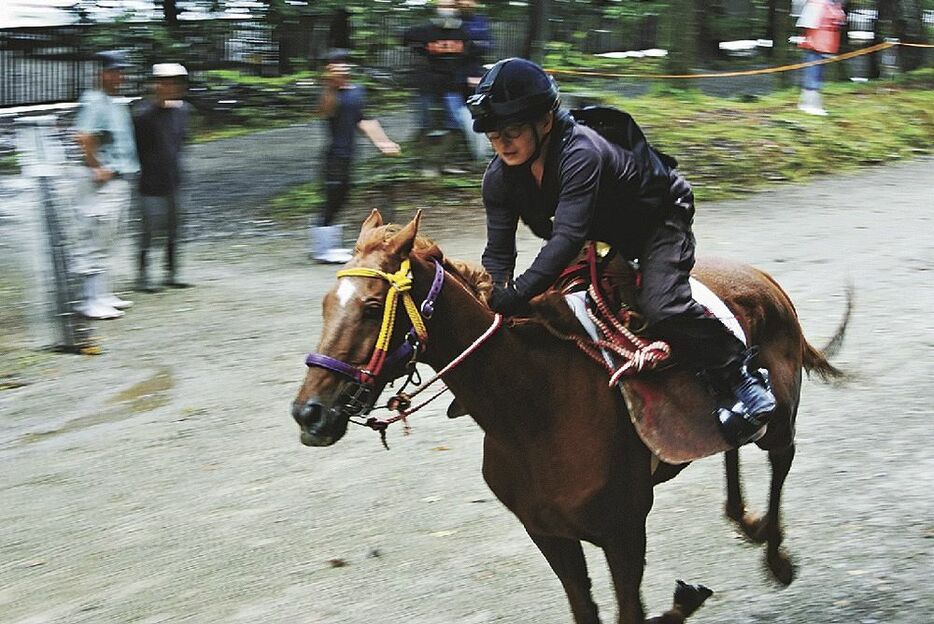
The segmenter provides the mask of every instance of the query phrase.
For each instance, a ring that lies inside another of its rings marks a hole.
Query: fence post
[[[41,345],[68,352],[92,354],[99,352],[87,321],[73,310],[80,297],[78,280],[75,274],[71,245],[68,235],[68,218],[55,187],[63,172],[66,159],[62,143],[55,135],[57,119],[54,115],[37,117],[23,117],[16,120],[18,149],[23,165],[23,174],[35,180],[39,197],[38,211],[28,206],[24,209],[32,222],[33,243],[30,247],[33,255],[34,279],[31,323]]]

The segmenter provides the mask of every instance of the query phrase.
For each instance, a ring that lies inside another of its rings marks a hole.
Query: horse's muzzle
[[[302,403],[293,401],[292,408],[292,415],[301,428],[300,442],[307,446],[330,446],[339,440],[346,431],[347,423],[346,419],[340,418],[338,414],[339,410],[330,409],[315,399],[310,399]]]

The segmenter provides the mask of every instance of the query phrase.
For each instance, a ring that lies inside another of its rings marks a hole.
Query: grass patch
[[[734,197],[779,181],[800,181],[813,176],[930,153],[934,138],[934,71],[922,70],[895,82],[855,84],[840,83],[830,84],[823,90],[824,104],[831,114],[826,117],[809,116],[797,110],[798,89],[788,89],[761,98],[754,102],[742,102],[706,96],[696,91],[677,93],[662,88],[650,96],[625,100],[609,97],[606,102],[626,108],[639,122],[655,146],[680,160],[680,169],[694,187],[699,200],[712,200]]]
[[[809,116],[797,110],[798,89],[788,89],[748,102],[705,95],[695,90],[673,90],[662,84],[646,96],[635,98],[607,95],[603,101],[631,112],[655,146],[679,159],[680,170],[693,185],[699,202],[738,197],[777,182],[798,182],[820,175],[932,153],[934,142],[934,69],[923,69],[890,81],[858,84],[830,83],[823,92],[825,106],[831,113],[826,117]],[[379,157],[358,163],[353,201],[378,206],[385,202],[402,209],[428,205],[477,203],[481,173],[454,177],[422,178],[415,159],[406,157],[390,162]],[[298,186],[272,200],[269,217],[280,220],[312,215],[323,200],[315,183]],[[414,146],[404,146],[405,153],[413,154]]]

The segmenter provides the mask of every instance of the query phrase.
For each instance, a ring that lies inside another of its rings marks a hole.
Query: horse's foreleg
[[[565,589],[573,616],[575,624],[599,624],[598,610],[591,593],[591,581],[588,575],[586,562],[580,542],[575,540],[533,534],[529,532],[530,537],[543,554]]]
[[[641,523],[634,519],[621,535],[619,540],[603,545],[604,550],[610,570],[616,594],[619,612],[618,624],[643,624],[645,617],[640,591],[645,562],[646,536],[644,516]]]
[[[734,521],[740,529],[745,537],[756,543],[766,542],[766,531],[767,517],[748,513],[746,509],[742,489],[740,473],[739,449],[732,449],[724,453],[727,491],[727,500],[725,506],[725,512],[728,518]]]
[[[793,461],[795,454],[795,445],[792,443],[786,447],[768,451],[772,471],[769,502],[764,531],[767,544],[766,560],[768,567],[776,579],[784,585],[788,585],[794,580],[794,567],[789,557],[780,549],[784,535],[781,525],[780,516],[781,495],[784,483]]]

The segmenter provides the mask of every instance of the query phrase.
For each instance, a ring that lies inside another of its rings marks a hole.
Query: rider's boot
[[[776,402],[767,370],[763,368],[750,371],[748,365],[756,354],[756,349],[748,349],[739,363],[719,372],[732,391],[736,403],[731,407],[720,407],[716,413],[722,434],[729,443],[737,447],[760,438],[765,432],[765,428],[769,417],[776,407]]]

